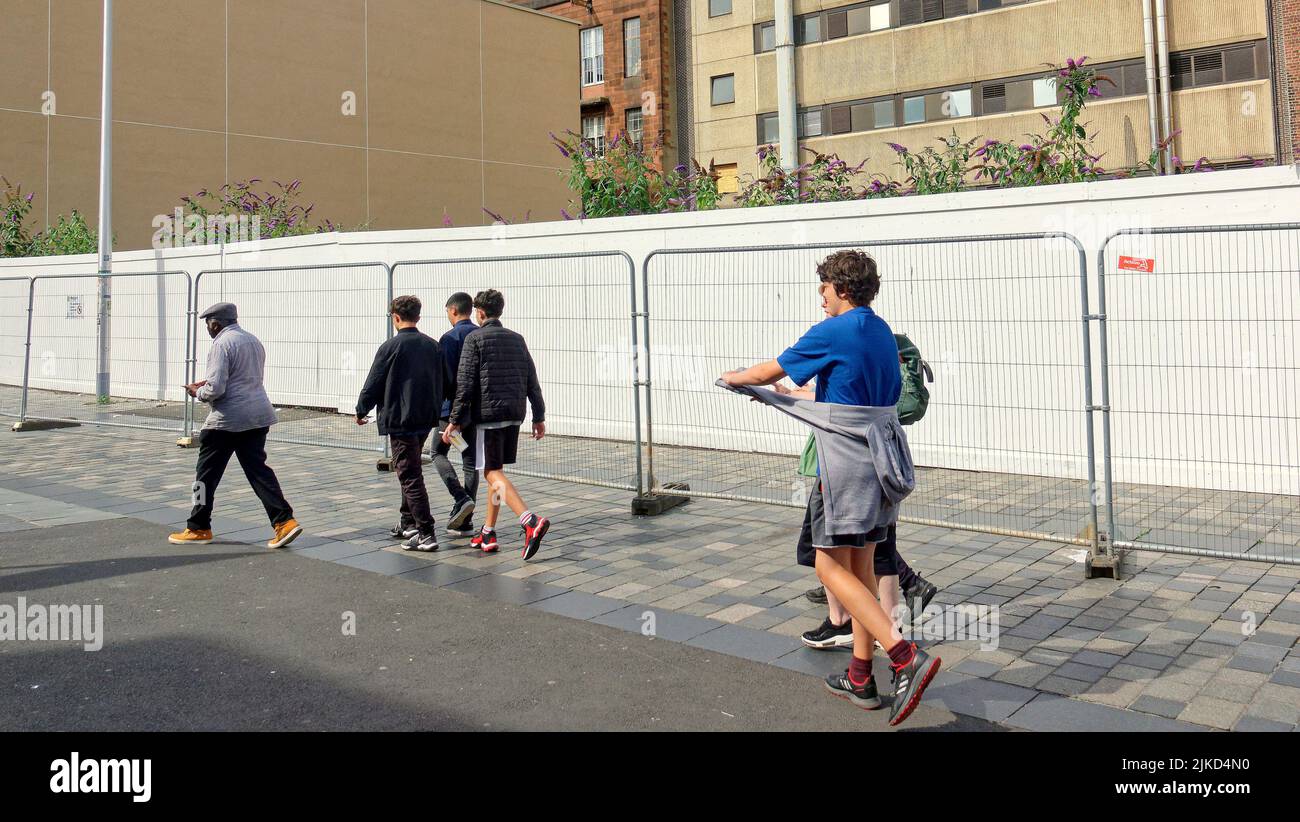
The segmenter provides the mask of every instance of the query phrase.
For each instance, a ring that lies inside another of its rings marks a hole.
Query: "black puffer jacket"
[[[456,395],[450,418],[452,423],[463,426],[485,422],[526,420],[525,400],[532,407],[532,422],[544,422],[545,408],[534,363],[523,337],[518,333],[505,328],[498,319],[491,319],[465,338],[459,364]]]

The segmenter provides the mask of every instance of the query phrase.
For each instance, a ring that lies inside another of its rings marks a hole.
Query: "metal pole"
[[[650,261],[657,253],[653,251],[642,261],[642,275],[643,297],[642,304],[643,326],[643,343],[646,349],[644,385],[646,389],[645,396],[646,422],[646,474],[647,480],[646,493],[653,493],[658,486],[654,471],[654,449],[652,401],[653,393],[651,370],[651,338],[650,333],[649,282]]]
[[[638,497],[644,493],[641,428],[640,393],[640,375],[637,324],[639,317],[636,304],[636,267],[630,256],[627,256],[630,278],[632,379],[634,418],[635,459],[636,465],[636,492]]]
[[[98,333],[98,356],[96,378],[96,392],[99,402],[107,402],[110,396],[111,294],[112,253],[111,188],[112,116],[112,36],[113,0],[103,0],[103,27],[99,199],[98,244],[99,248],[97,329]]]
[[[1144,62],[1146,75],[1147,101],[1151,150],[1151,154],[1157,154],[1157,163],[1161,162],[1157,153],[1162,138],[1159,123],[1158,86],[1158,76],[1154,29],[1153,0],[1143,0]]]
[[[1162,167],[1165,174],[1173,174],[1173,151],[1172,138],[1173,132],[1171,106],[1171,88],[1170,65],[1167,25],[1167,9],[1166,0],[1155,0],[1159,70],[1162,131],[1165,139],[1169,142],[1162,154],[1163,158]]]
[[[35,278],[29,278],[29,296],[28,300],[23,377],[20,405],[19,424],[25,422],[27,416],[29,387],[32,331],[33,322]]]
[[[795,51],[792,0],[776,0],[775,22],[779,137],[781,167],[788,172],[798,167],[799,163],[797,117],[797,102],[795,80]]]
[[[1082,353],[1084,382],[1085,420],[1087,447],[1087,467],[1090,511],[1092,528],[1091,549],[1094,555],[1098,553],[1099,545],[1099,523],[1097,507],[1097,490],[1095,460],[1094,421],[1093,387],[1090,325],[1095,316],[1090,313],[1089,308],[1088,279],[1086,253],[1083,248],[1079,246],[1081,303],[1082,309]]]
[[[1110,392],[1109,376],[1108,335],[1105,277],[1106,266],[1105,257],[1107,247],[1109,243],[1109,239],[1102,244],[1097,257],[1099,327],[1100,335],[1099,344],[1100,364],[1103,456],[1104,486],[1107,514],[1107,539],[1113,546],[1118,536],[1116,528],[1113,481]]]

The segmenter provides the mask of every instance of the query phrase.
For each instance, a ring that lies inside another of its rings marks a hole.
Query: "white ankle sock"
[[[526,510],[519,518],[521,525],[527,525],[531,519],[532,515],[531,511]]]

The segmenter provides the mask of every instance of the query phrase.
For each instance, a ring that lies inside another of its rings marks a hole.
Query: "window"
[[[890,9],[888,4],[882,4],[871,7],[870,22],[870,31],[876,31],[886,29],[890,27]]]
[[[712,105],[721,105],[735,102],[734,91],[734,75],[729,74],[711,78],[711,101]]]
[[[815,109],[810,109],[800,113],[799,118],[799,138],[820,136],[823,132],[822,127],[822,112],[820,108]]]
[[[796,19],[794,29],[796,45],[820,42],[821,38],[820,27],[820,16],[814,15]]]
[[[582,120],[582,135],[584,139],[592,144],[594,152],[599,156],[604,154],[605,148],[605,118],[603,114],[584,116]]]
[[[641,73],[641,56],[640,23],[639,17],[634,17],[625,20],[623,24],[624,42],[624,77],[639,77]]]
[[[895,125],[895,111],[894,100],[890,100],[880,101],[872,104],[874,116],[874,127],[878,128],[889,127]]]
[[[973,115],[971,89],[946,90],[939,95],[942,102],[942,113],[949,118],[966,117]]]
[[[737,193],[739,189],[738,174],[738,167],[736,163],[730,164],[720,164],[715,166],[714,169],[718,176],[717,183],[717,189],[719,194],[732,194]]]
[[[890,8],[888,3],[880,3],[880,4],[849,9],[847,15],[847,35],[850,36],[889,28],[890,18]]]
[[[709,0],[709,17],[716,17],[732,13],[732,0]]]
[[[628,108],[625,113],[625,129],[628,139],[632,140],[638,147],[643,147],[643,123],[642,108]]]
[[[925,122],[925,98],[920,96],[915,97],[909,97],[904,99],[904,124],[910,124]]]
[[[759,117],[759,144],[774,144],[779,142],[779,118],[777,114],[769,114]]]
[[[759,30],[758,52],[762,52],[771,51],[775,49],[775,26],[774,21],[760,25]]]
[[[603,26],[581,30],[581,60],[582,82],[583,86],[604,83],[604,53]]]
[[[1033,107],[1054,106],[1058,103],[1055,78],[1049,77],[1037,79],[1033,81]]]

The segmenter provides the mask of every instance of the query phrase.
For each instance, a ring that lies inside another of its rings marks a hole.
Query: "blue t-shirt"
[[[869,307],[857,307],[836,317],[829,317],[811,328],[800,339],[777,358],[779,364],[796,385],[804,385],[812,378],[816,379],[815,401],[849,405],[888,407],[895,406],[899,400],[902,384],[897,344],[889,325]]]

